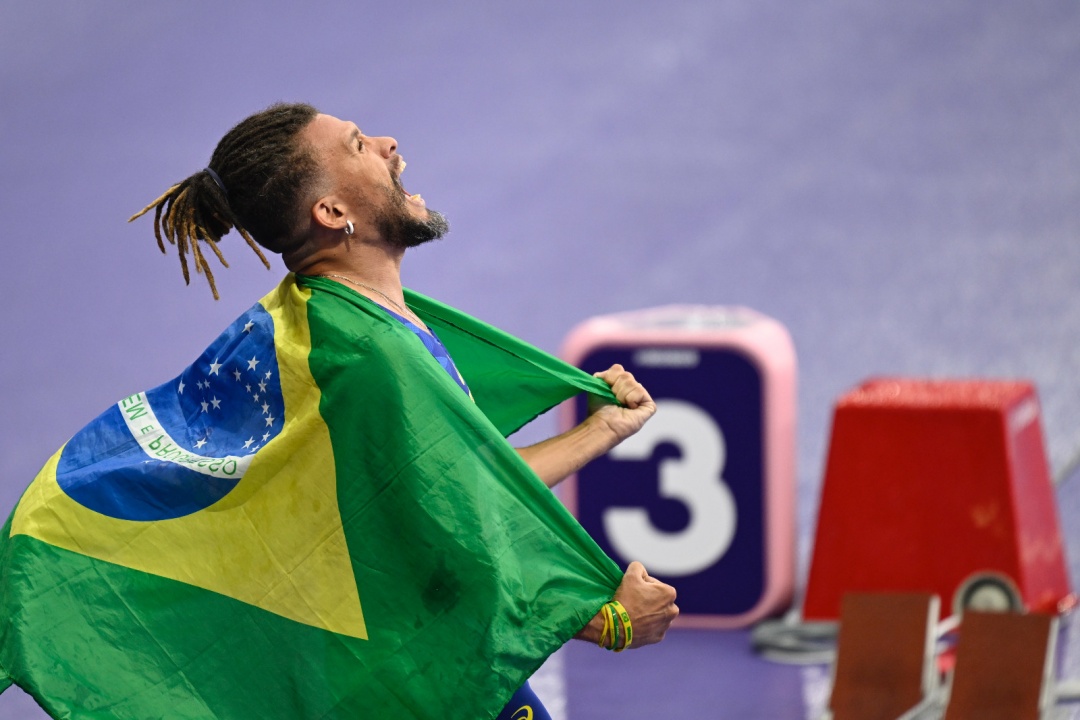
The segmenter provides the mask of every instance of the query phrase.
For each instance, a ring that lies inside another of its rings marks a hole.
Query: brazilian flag
[[[474,396],[470,399],[411,331],[364,297],[329,280],[291,275],[240,318],[172,382],[124,398],[71,438],[34,479],[0,533],[0,690],[16,682],[56,718],[231,719],[493,718],[530,674],[590,619],[611,596],[622,575],[504,439],[543,411],[583,390],[612,399],[605,384],[477,320],[410,291],[406,301],[443,340]]]

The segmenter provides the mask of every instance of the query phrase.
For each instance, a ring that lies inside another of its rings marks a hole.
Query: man
[[[674,589],[650,577],[640,563],[631,563],[609,602],[596,611],[605,565],[576,534],[564,550],[559,531],[566,521],[492,438],[545,409],[522,403],[521,418],[502,421],[499,397],[511,404],[519,389],[475,371],[459,372],[455,360],[481,368],[485,352],[506,352],[490,368],[523,359],[537,387],[547,382],[558,400],[582,389],[607,396],[581,425],[562,435],[517,452],[531,471],[550,488],[639,429],[656,410],[646,390],[618,365],[599,375],[599,386],[571,377],[538,352],[402,288],[399,272],[406,249],[443,236],[446,219],[400,185],[405,164],[390,137],[369,137],[357,126],[301,105],[276,105],[237,124],[219,143],[208,168],[184,180],[136,216],[155,208],[155,235],[177,245],[186,280],[189,254],[218,294],[201,242],[224,262],[216,243],[234,228],[261,257],[257,244],[281,255],[292,274],[174,382],[127,399],[75,437],[43,472],[13,515],[5,562],[15,567],[24,537],[214,591],[356,641],[332,667],[359,660],[326,688],[297,690],[293,713],[356,713],[356,686],[382,703],[369,716],[493,716],[493,710],[431,706],[470,684],[479,692],[506,693],[505,683],[524,678],[567,633],[615,651],[659,642],[677,613]],[[263,583],[265,592],[224,582],[228,569],[206,573],[199,561],[183,572],[130,557],[130,551],[160,527],[127,529],[134,522],[158,522],[166,537],[184,523],[201,523],[199,532],[218,533],[228,512],[246,518],[280,511],[239,505],[284,476],[300,504],[321,507],[314,488],[328,472],[344,528],[338,535],[274,553],[269,565],[300,568]],[[346,547],[360,592],[328,603],[321,594],[340,590],[319,580],[310,557],[333,542]],[[547,717],[525,682],[499,717]],[[241,416],[210,422],[229,392],[255,399]],[[458,649],[476,641],[496,667],[476,672]],[[20,680],[16,667],[26,659],[0,645],[0,679]],[[371,511],[393,495],[419,519],[386,521],[389,510]],[[389,540],[394,545],[417,544],[424,552],[401,556],[396,546],[358,556],[357,545]],[[184,667],[169,673],[211,707],[204,681],[192,681]],[[32,593],[12,593],[11,613],[29,617]],[[257,426],[240,450],[222,444],[216,454],[203,450]],[[139,690],[125,690],[124,707],[136,708],[149,690],[134,681]],[[385,620],[397,604],[410,607],[414,622]],[[382,601],[374,588],[386,579],[400,594]],[[167,625],[155,606],[137,626]],[[426,660],[423,637],[439,638],[448,637]],[[180,652],[155,637],[170,666]],[[270,348],[247,349],[261,329]],[[371,606],[379,611],[379,636],[369,628]],[[506,569],[497,562],[520,553],[526,559]],[[70,713],[79,701],[65,698],[57,706]],[[78,535],[70,525],[103,527]],[[132,608],[144,598],[119,595]],[[356,415],[358,404],[372,405],[363,417]],[[539,536],[550,537],[530,556]],[[300,600],[275,600],[292,591]],[[479,601],[463,599],[476,588]]]

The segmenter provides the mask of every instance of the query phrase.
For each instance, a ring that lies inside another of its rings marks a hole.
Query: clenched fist
[[[614,445],[637,432],[656,411],[656,404],[642,384],[635,379],[633,375],[617,363],[607,370],[594,375],[609,385],[620,405],[605,403],[594,398],[590,398],[589,412],[591,421],[601,421],[610,429],[614,436]]]
[[[641,563],[635,561],[630,564],[615,594],[615,599],[621,603],[630,617],[634,637],[629,650],[660,642],[679,612],[675,603],[676,589],[650,576]],[[603,630],[606,610],[602,610],[575,636],[583,640],[598,643]]]

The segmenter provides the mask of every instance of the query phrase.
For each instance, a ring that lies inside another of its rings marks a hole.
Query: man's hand
[[[552,487],[594,459],[602,455],[639,430],[656,411],[656,405],[644,387],[620,365],[616,364],[602,373],[595,374],[607,383],[622,406],[590,396],[588,417],[580,424],[556,437],[531,446],[517,449],[522,457],[544,483]]]
[[[607,426],[614,435],[614,445],[637,432],[656,411],[656,405],[646,389],[634,377],[618,363],[607,370],[594,375],[608,383],[621,406],[603,402],[590,397],[589,410],[590,420],[594,422],[598,421]]]
[[[680,612],[675,604],[676,589],[650,576],[640,562],[634,561],[629,566],[614,597],[624,606],[630,616],[633,633],[631,649],[660,642],[664,637],[670,625]]]
[[[615,594],[615,598],[623,605],[630,617],[633,634],[630,650],[661,642],[673,620],[678,616],[679,611],[675,603],[676,593],[675,588],[649,576],[642,564],[635,561],[630,564]],[[599,642],[603,627],[605,610],[601,610],[575,637],[594,643]]]

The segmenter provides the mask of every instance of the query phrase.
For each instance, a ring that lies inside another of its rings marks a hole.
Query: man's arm
[[[590,401],[589,415],[582,423],[565,433],[540,443],[518,450],[525,461],[548,486],[552,487],[639,430],[656,411],[656,405],[644,387],[619,364],[596,376],[608,383],[620,405]],[[634,639],[629,647],[635,648],[660,642],[679,611],[675,604],[676,592],[674,588],[650,576],[642,564],[635,561],[630,564],[614,596],[623,606],[631,618]],[[605,619],[602,610],[574,637],[599,644]]]
[[[618,405],[590,399],[589,415],[583,422],[565,433],[528,447],[518,449],[519,454],[548,487],[552,487],[579,470],[586,464],[609,451],[623,440],[637,432],[655,412],[656,406],[648,392],[633,375],[617,364],[596,376],[607,382],[620,404]]]

